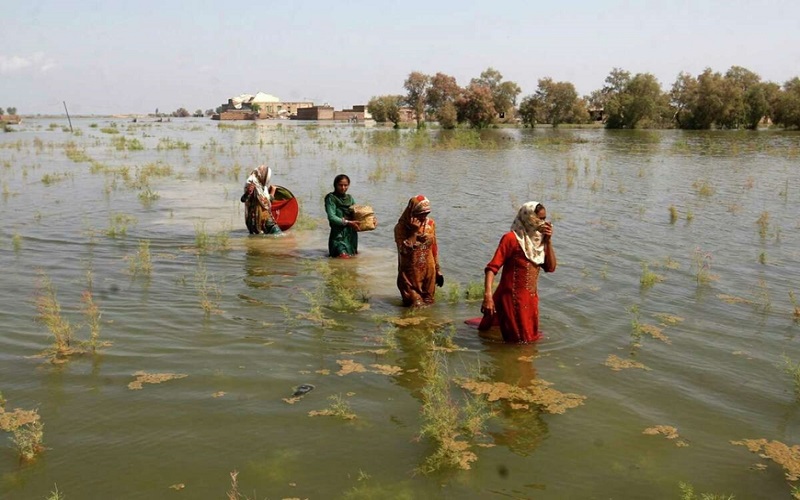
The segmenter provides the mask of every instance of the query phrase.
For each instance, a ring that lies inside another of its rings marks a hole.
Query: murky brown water
[[[0,267],[0,388],[8,409],[37,409],[44,426],[45,452],[34,462],[21,464],[10,440],[0,448],[0,498],[45,498],[55,485],[69,498],[224,498],[236,469],[241,492],[253,498],[530,498],[678,498],[680,482],[692,484],[697,492],[728,493],[740,498],[786,498],[791,490],[781,466],[730,442],[762,438],[791,445],[800,443],[800,409],[786,364],[800,362],[790,291],[800,296],[800,175],[800,134],[771,132],[608,132],[601,130],[493,130],[483,134],[483,147],[463,147],[435,130],[420,136],[373,128],[272,123],[243,128],[221,128],[209,120],[176,120],[170,123],[116,123],[119,134],[107,133],[114,119],[77,119],[77,137],[43,119],[25,121],[15,132],[0,135]],[[555,225],[559,270],[540,279],[543,339],[537,346],[506,346],[482,342],[462,320],[479,315],[479,304],[463,298],[468,285],[482,280],[482,270],[522,201],[545,202]],[[485,433],[470,441],[471,469],[417,474],[436,446],[420,436],[425,386],[422,367],[433,351],[430,338],[451,335],[455,349],[434,351],[446,362],[453,402],[464,404],[467,393],[455,379],[478,376],[508,392],[536,386],[585,397],[581,405],[553,414],[541,403],[497,399]],[[392,228],[410,196],[419,192],[431,198],[447,283],[434,306],[409,317],[398,298]],[[266,160],[274,169],[273,181],[292,190],[301,202],[302,226],[279,239],[247,236],[238,197],[248,170]],[[46,325],[35,319],[42,275],[52,280],[63,313],[81,341],[90,337],[80,298],[89,289],[102,315],[100,339],[114,345],[55,366],[36,356],[53,342]],[[355,200],[375,207],[379,229],[361,235],[358,259],[333,262],[326,258],[327,234],[322,202],[336,173],[348,173]],[[353,299],[367,298],[368,307],[332,301],[343,284],[355,284]],[[694,261],[710,265],[708,283],[699,284]],[[315,388],[289,404],[295,388],[305,382]],[[149,275],[139,254],[142,240],[149,244]]]

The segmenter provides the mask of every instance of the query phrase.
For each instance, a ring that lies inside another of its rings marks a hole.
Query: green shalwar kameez
[[[338,196],[334,191],[325,196],[325,206],[330,228],[330,232],[328,244],[330,257],[338,257],[344,254],[351,255],[356,255],[358,251],[358,232],[351,227],[346,225],[344,221],[350,214],[355,201],[351,195],[347,194],[343,196]]]

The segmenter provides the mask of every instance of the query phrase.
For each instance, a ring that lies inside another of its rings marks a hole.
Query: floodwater
[[[77,135],[60,119],[30,119],[0,137],[0,269],[0,388],[6,409],[37,410],[44,427],[43,453],[22,463],[10,439],[0,446],[0,498],[44,499],[56,488],[68,498],[225,498],[236,470],[240,494],[254,498],[678,498],[682,482],[698,493],[732,494],[739,498],[788,498],[793,487],[781,465],[730,441],[761,438],[791,446],[800,443],[800,406],[791,369],[800,364],[799,326],[790,292],[800,301],[800,135],[794,133],[496,129],[457,140],[435,130],[419,133],[358,126],[276,122],[221,127],[211,120],[181,119],[161,123],[97,117],[73,120]],[[466,299],[464,291],[482,281],[484,267],[522,202],[544,202],[553,223],[558,270],[539,279],[542,341],[532,346],[508,346],[484,341],[463,320],[479,315],[480,302]],[[474,457],[468,470],[450,467],[423,473],[438,443],[422,432],[428,380],[424,367],[436,358],[449,384],[449,408],[465,408],[470,399],[457,382],[469,378],[521,388],[546,380],[556,392],[586,397],[562,413],[549,413],[544,405],[481,399],[493,413],[478,436],[456,431]],[[446,283],[433,307],[411,312],[400,306],[392,230],[409,197],[420,192],[431,199]],[[239,196],[248,171],[264,161],[273,167],[273,182],[291,189],[302,204],[299,225],[280,238],[247,235]],[[327,259],[327,229],[322,202],[338,172],[350,175],[352,196],[375,209],[380,227],[360,235],[359,256],[346,262]],[[100,340],[113,344],[55,365],[40,355],[54,340],[36,309],[49,281],[77,342],[90,336],[80,297],[89,290],[100,313]],[[308,413],[344,406],[354,419]],[[679,436],[650,435],[643,432],[656,426],[674,426]],[[136,378],[143,374],[174,374],[158,384]],[[289,398],[301,383],[315,386],[296,401]],[[641,364],[615,370],[612,356]],[[459,350],[437,350],[449,337]],[[356,305],[335,300],[348,290]]]

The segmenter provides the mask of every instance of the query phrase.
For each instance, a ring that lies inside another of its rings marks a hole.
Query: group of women
[[[554,272],[557,264],[552,242],[553,226],[546,219],[546,208],[541,204],[531,200],[520,208],[508,232],[503,235],[493,257],[485,267],[484,296],[481,308],[482,317],[467,321],[485,333],[498,326],[504,342],[511,343],[528,343],[541,339],[538,317],[538,278],[540,271]],[[394,234],[398,255],[398,269],[397,286],[405,306],[417,307],[433,304],[436,286],[443,286],[444,280],[440,265],[435,222],[430,216],[431,202],[422,194],[411,198],[394,228]],[[330,228],[328,249],[330,257],[351,258],[358,253],[359,222],[354,217],[355,199],[348,193],[350,178],[341,173],[334,178],[334,190],[325,196],[325,208]],[[253,171],[247,181],[242,199],[245,204],[245,219],[250,233],[280,233],[269,212],[269,203],[275,187],[268,185],[272,170],[262,165]],[[499,285],[494,290],[494,277],[503,269]]]

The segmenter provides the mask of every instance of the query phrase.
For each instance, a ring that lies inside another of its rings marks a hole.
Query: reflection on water
[[[776,498],[789,493],[779,461],[762,461],[767,473],[749,470],[757,456],[730,442],[797,444],[800,436],[794,381],[783,367],[800,361],[792,293],[799,294],[800,220],[798,216],[800,137],[795,133],[501,129],[478,131],[405,130],[265,122],[238,128],[196,119],[159,123],[88,118],[75,121],[83,135],[71,135],[36,118],[0,138],[0,265],[4,271],[0,297],[0,388],[6,411],[37,409],[44,425],[44,453],[34,462],[20,463],[12,446],[0,446],[0,498],[45,498],[55,482],[67,498],[171,498],[177,483],[192,497],[224,497],[235,469],[241,491],[256,491],[255,497],[383,496],[484,498],[488,494],[541,498],[677,498],[681,481],[701,491],[733,494],[742,498]],[[478,316],[480,304],[464,294],[477,281],[520,204],[533,198],[546,204],[553,220],[560,269],[540,279],[542,341],[530,347],[487,343],[463,320]],[[409,197],[420,192],[432,200],[443,273],[457,288],[437,290],[437,304],[422,310],[403,309],[396,286],[397,261],[392,230]],[[277,179],[298,197],[305,228],[278,238],[246,235],[238,196],[245,172],[266,161]],[[55,366],[36,356],[54,342],[36,307],[38,273],[51,279],[62,317],[82,332],[89,331],[81,297],[88,286],[99,312],[101,337],[114,345]],[[337,173],[348,173],[354,198],[373,207],[381,225],[360,238],[357,259],[329,260],[323,198]],[[433,434],[424,432],[433,408],[453,416],[449,445],[471,454],[468,471],[452,468],[419,475],[439,448]],[[643,429],[673,427],[688,448],[641,434]],[[127,384],[145,375],[186,375],[131,392]],[[307,416],[337,404],[358,416],[353,420]],[[292,405],[284,402],[302,383],[315,387]],[[124,143],[103,131],[114,123]],[[556,401],[570,406],[562,413],[550,413]],[[707,277],[694,263],[702,255]]]

